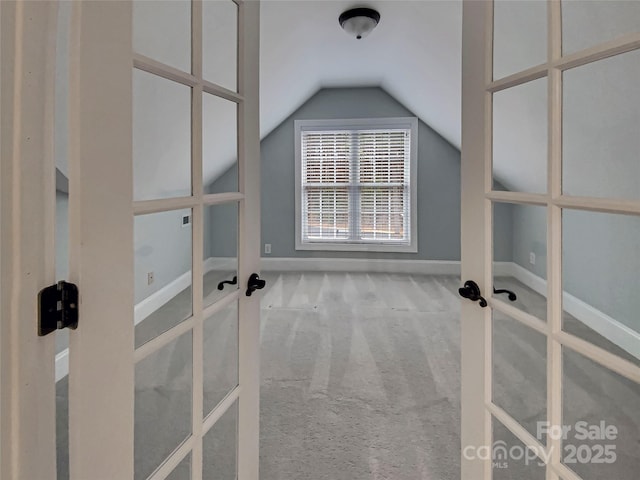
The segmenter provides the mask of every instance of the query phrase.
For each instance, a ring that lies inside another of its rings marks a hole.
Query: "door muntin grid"
[[[562,56],[562,10],[560,2],[547,2],[548,11],[547,24],[548,59],[545,65],[529,64],[527,70],[510,72],[509,78],[486,82],[486,91],[489,98],[496,93],[539,79],[546,81],[548,98],[545,107],[548,120],[548,152],[545,177],[546,191],[521,189],[496,188],[491,175],[485,176],[485,195],[492,205],[503,205],[505,201],[513,205],[526,205],[542,207],[547,212],[542,220],[544,227],[548,229],[545,267],[547,272],[546,282],[541,283],[542,292],[547,298],[546,317],[511,307],[508,301],[494,295],[489,302],[495,313],[510,315],[524,326],[532,328],[546,337],[547,387],[547,422],[562,428],[567,413],[566,399],[561,398],[564,383],[571,380],[562,375],[563,351],[583,356],[605,371],[618,376],[638,390],[640,372],[636,360],[615,349],[609,349],[587,337],[579,338],[563,329],[563,313],[566,322],[567,294],[563,280],[567,276],[563,269],[563,228],[566,224],[563,212],[569,217],[580,211],[630,215],[634,218],[640,217],[640,203],[634,200],[617,200],[614,195],[601,195],[597,197],[572,197],[562,191],[563,175],[563,95],[571,85],[563,81],[563,72],[584,65],[604,65],[607,59],[620,58],[627,51],[640,51],[640,32],[606,43],[601,43],[565,57]],[[520,441],[534,446],[538,453],[537,460],[547,465],[549,478],[581,478],[575,472],[585,473],[584,468],[573,468],[566,461],[566,447],[572,444],[554,436],[536,438],[516,420],[496,404],[490,403],[488,410],[491,417]],[[485,50],[488,64],[492,65],[492,45],[490,41]],[[493,172],[490,147],[486,159],[487,168]],[[494,222],[493,208],[487,208],[487,221]],[[492,102],[487,100],[488,118],[492,116]],[[580,168],[565,171],[564,183],[568,174],[575,174]],[[492,4],[488,1],[487,15],[492,16]],[[493,478],[500,478],[500,471],[493,468]],[[489,127],[486,134],[490,142],[493,132]],[[628,291],[620,294],[632,294]]]
[[[217,98],[241,107],[244,100],[241,93],[236,93],[236,79],[242,79],[243,74],[238,56],[243,12],[242,7],[229,0],[235,14],[236,28],[229,30],[235,38],[233,51],[234,58],[229,60],[234,75],[221,76],[223,85],[213,83],[203,76],[203,3],[195,1],[190,3],[188,15],[183,10],[186,2],[177,2],[172,6],[164,6],[179,10],[177,20],[189,19],[188,42],[181,42],[181,51],[174,51],[165,59],[153,45],[153,41],[144,42],[144,31],[153,37],[155,29],[143,21],[143,33],[134,36],[134,45],[145,46],[133,54],[134,75],[148,77],[163,85],[175,85],[174,90],[189,88],[189,113],[176,128],[189,130],[182,133],[181,144],[188,143],[189,160],[176,175],[168,175],[174,183],[187,170],[189,189],[174,190],[168,189],[136,197],[133,205],[136,218],[142,215],[180,214],[185,209],[190,212],[189,218],[171,227],[181,234],[190,229],[188,274],[191,285],[188,293],[191,315],[176,325],[174,321],[167,329],[137,348],[134,355],[137,365],[143,365],[146,359],[177,344],[177,339],[189,338],[190,351],[180,354],[189,364],[190,369],[182,374],[182,382],[190,380],[189,415],[187,428],[190,434],[162,455],[154,465],[147,466],[144,472],[136,470],[136,478],[163,478],[186,458],[190,458],[190,472],[196,477],[202,470],[204,437],[231,408],[236,408],[240,397],[237,381],[229,384],[226,395],[213,409],[209,406],[205,416],[203,401],[205,320],[225,311],[230,303],[238,303],[242,298],[236,288],[226,295],[204,303],[204,284],[206,269],[203,259],[208,240],[205,236],[206,218],[210,211],[230,202],[237,205],[231,227],[234,231],[230,238],[240,245],[237,236],[244,197],[241,184],[237,180],[230,190],[207,190],[203,146],[206,136],[203,106],[206,101]],[[232,134],[238,137],[237,145],[242,145],[243,130],[240,126],[240,114],[231,120],[237,125]],[[242,157],[234,146],[237,170],[241,169]],[[234,444],[227,447],[237,450],[238,439],[234,437],[227,440]],[[170,151],[166,162],[159,166],[159,170],[172,164]],[[169,236],[155,238],[159,242],[168,242]],[[152,167],[145,170],[152,175],[159,173]],[[135,11],[134,19],[141,18],[141,11]],[[165,128],[168,137],[174,130]],[[207,68],[210,73],[212,66],[209,62]],[[235,256],[239,258],[239,247]],[[151,122],[158,119],[146,118]],[[172,412],[158,412],[168,415]],[[157,138],[161,142],[167,138]],[[209,141],[207,148],[212,149]]]

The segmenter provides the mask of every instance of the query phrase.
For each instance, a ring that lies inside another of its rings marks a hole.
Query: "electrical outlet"
[[[147,276],[148,284],[149,285],[153,284],[154,280],[154,272],[148,272]]]
[[[529,257],[529,261],[531,265],[535,265],[536,261],[536,257],[534,252],[530,252]]]
[[[265,243],[264,246],[264,253],[267,254],[271,254],[271,244],[267,243]]]

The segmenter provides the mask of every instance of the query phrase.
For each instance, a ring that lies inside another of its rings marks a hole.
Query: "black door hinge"
[[[60,281],[56,284],[45,288],[39,292],[38,297],[39,307],[38,330],[38,336],[44,336],[56,330],[65,328],[76,329],[78,325],[78,305],[79,295],[77,286],[71,283]]]

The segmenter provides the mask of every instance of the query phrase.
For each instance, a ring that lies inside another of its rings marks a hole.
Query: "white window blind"
[[[411,241],[411,199],[410,194],[411,128],[376,129],[302,130],[301,134],[301,234],[303,243],[354,243],[400,245],[409,245]]]

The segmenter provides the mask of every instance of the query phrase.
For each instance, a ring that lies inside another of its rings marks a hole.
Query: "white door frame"
[[[461,436],[462,458],[462,480],[487,480],[491,478],[492,458],[466,458],[466,447],[492,446],[492,417],[498,420],[526,445],[534,446],[548,458],[546,480],[579,480],[578,476],[562,464],[561,440],[549,437],[546,448],[512,417],[492,402],[492,309],[497,310],[547,337],[547,419],[552,429],[562,427],[562,348],[566,347],[634,382],[640,383],[640,367],[624,359],[562,330],[562,210],[570,209],[622,214],[640,215],[640,201],[568,196],[562,193],[562,71],[640,48],[640,33],[630,34],[563,57],[561,46],[561,5],[559,0],[548,0],[548,58],[546,62],[498,80],[493,80],[493,1],[465,0],[463,5],[462,176],[462,280],[474,279],[485,294],[490,307],[483,309],[476,304],[463,299],[461,316],[462,384],[462,427]],[[492,175],[492,94],[540,78],[548,78],[548,185],[546,194],[494,191]],[[493,277],[492,246],[492,202],[538,205],[547,208],[547,322],[515,308],[491,294]]]
[[[55,479],[55,422],[54,336],[37,337],[37,296],[39,291],[55,282],[54,249],[55,189],[55,172],[53,150],[53,115],[57,2],[4,2],[0,3],[1,61],[0,135],[2,139],[0,163],[0,246],[0,289],[1,293],[0,318],[0,479],[15,480],[26,478]]]

